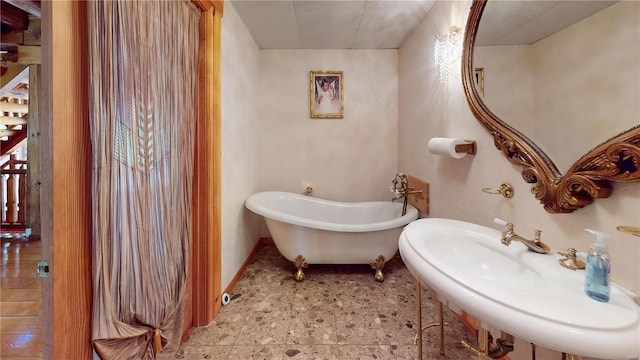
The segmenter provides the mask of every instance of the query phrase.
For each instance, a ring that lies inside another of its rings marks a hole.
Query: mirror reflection
[[[552,159],[560,172],[564,173],[584,154],[606,140],[637,125],[640,119],[640,2],[629,1],[511,1],[489,0],[480,20],[473,55],[473,68],[484,68],[483,89],[481,99],[493,113],[525,135]]]

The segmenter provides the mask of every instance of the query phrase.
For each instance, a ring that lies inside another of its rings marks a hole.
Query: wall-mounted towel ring
[[[514,195],[514,190],[513,188],[510,184],[506,183],[501,184],[501,185],[499,189],[484,188],[481,190],[486,193],[493,194],[499,194],[505,197],[506,198],[512,198]]]

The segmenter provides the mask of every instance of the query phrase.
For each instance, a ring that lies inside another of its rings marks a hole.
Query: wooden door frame
[[[91,359],[93,351],[91,337],[92,297],[92,213],[91,190],[91,144],[89,122],[89,61],[87,2],[73,1],[42,1],[42,88],[41,111],[41,197],[42,247],[43,259],[49,260],[51,276],[43,280],[43,359]],[[202,1],[193,1],[203,11],[200,23],[199,96],[196,141],[194,196],[192,277],[193,281],[193,325],[208,324],[220,308],[221,281],[220,236],[220,38],[222,1]]]
[[[193,209],[192,286],[192,326],[208,325],[221,308],[221,201],[221,38],[221,24],[223,12],[223,0],[191,0],[201,10],[198,76],[198,113],[197,118],[193,197]]]

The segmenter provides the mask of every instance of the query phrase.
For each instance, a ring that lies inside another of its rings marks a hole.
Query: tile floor
[[[233,290],[230,303],[222,308],[212,323],[207,326],[195,328],[175,355],[176,359],[214,359],[218,360],[255,359],[334,359],[338,360],[373,359],[417,359],[417,348],[413,343],[416,332],[415,281],[398,255],[387,263],[384,270],[386,278],[382,284],[373,279],[374,271],[367,265],[311,265],[305,270],[306,280],[298,283],[292,279],[294,266],[279,254],[274,245],[262,245]],[[476,342],[456,316],[445,307],[445,356],[439,354],[439,328],[425,330],[423,337],[423,359],[473,359],[472,353],[461,345],[460,340],[464,339],[475,346]],[[438,322],[437,302],[429,291],[423,289],[422,301],[423,325]]]

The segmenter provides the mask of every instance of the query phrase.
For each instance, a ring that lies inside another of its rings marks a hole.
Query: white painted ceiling
[[[230,0],[232,4],[260,48],[265,49],[398,49],[406,37],[421,21],[436,0],[411,0],[407,1],[387,0],[263,0],[256,1],[245,0]]]
[[[265,49],[397,49],[422,20],[436,0],[229,0],[260,48]],[[618,1],[572,0],[566,1],[537,0],[490,0],[483,15],[476,44],[510,45],[515,44],[530,44],[585,18]]]

